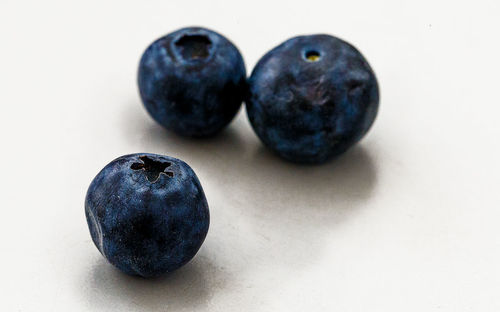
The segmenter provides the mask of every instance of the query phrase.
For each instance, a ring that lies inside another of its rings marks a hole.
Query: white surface
[[[500,311],[500,266],[499,134],[499,1],[80,1],[0,1],[0,79],[2,191],[0,311],[421,311]],[[237,44],[245,58],[249,72],[263,53],[292,35],[321,32],[334,34],[353,43],[365,54],[378,76],[382,93],[380,115],[368,136],[341,159],[323,166],[303,167],[284,162],[265,151],[251,130],[243,109],[228,130],[215,139],[192,141],[173,136],[156,125],[141,107],[136,88],[136,67],[141,53],[152,40],[181,26],[200,25],[220,31]],[[195,169],[206,192],[211,210],[211,225],[207,240],[193,262],[168,277],[152,281],[125,276],[106,263],[92,243],[84,217],[83,202],[88,183],[103,166],[119,155],[140,151],[167,154],[184,159]]]

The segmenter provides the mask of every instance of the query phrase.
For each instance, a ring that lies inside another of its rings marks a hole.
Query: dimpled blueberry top
[[[141,98],[147,110],[154,119],[166,128],[181,135],[192,136],[209,136],[215,134],[226,126],[238,112],[243,100],[245,87],[246,71],[243,59],[239,51],[231,42],[221,35],[204,28],[183,28],[157,40],[148,47],[141,58],[138,75],[138,82]]]
[[[123,156],[116,159],[106,166],[93,180],[88,190],[85,202],[85,211],[92,238],[99,251],[114,265],[125,273],[149,277],[172,271],[187,263],[195,255],[205,239],[209,225],[209,209],[203,190],[198,179],[192,169],[181,160],[166,156],[144,153]]]
[[[378,86],[375,75],[364,57],[351,45],[337,38],[327,35],[312,35],[292,38],[270,51],[258,62],[249,79],[249,93],[246,101],[248,117],[255,131],[264,144],[288,160],[307,163],[319,163],[343,152],[363,137],[372,125],[378,110],[379,95]]]

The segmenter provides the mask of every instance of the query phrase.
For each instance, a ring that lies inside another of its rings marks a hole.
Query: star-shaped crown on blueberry
[[[171,166],[171,163],[167,161],[163,161],[155,160],[145,155],[138,157],[143,162],[137,162],[132,164],[131,167],[132,170],[143,170],[149,182],[154,183],[158,181],[161,174],[167,175],[169,177],[173,177],[174,173],[171,171],[166,171],[164,170]]]

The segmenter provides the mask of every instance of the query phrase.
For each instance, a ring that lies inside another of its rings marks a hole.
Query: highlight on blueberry
[[[291,38],[273,49],[260,59],[249,78],[246,105],[248,117],[257,135],[265,145],[287,160],[303,163],[320,163],[344,152],[362,138],[371,127],[377,114],[379,103],[379,90],[375,75],[367,61],[359,51],[349,43],[329,35],[311,35]]]
[[[166,128],[184,136],[200,137],[211,136],[222,130],[231,121],[238,111],[243,101],[245,89],[246,71],[243,59],[237,48],[225,37],[213,31],[203,28],[191,27],[181,29],[160,38],[151,44],[144,53],[140,61],[138,73],[138,84],[141,98],[146,109],[155,120]]]
[[[189,165],[177,158],[154,154],[143,153],[122,156],[114,160],[102,169],[90,184],[85,201],[85,213],[93,242],[105,258],[116,267],[127,274],[151,277],[176,270],[192,259],[200,248],[207,234],[209,226],[209,208],[202,187],[196,175]]]

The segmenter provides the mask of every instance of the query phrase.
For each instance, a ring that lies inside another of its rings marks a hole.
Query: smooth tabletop
[[[263,311],[428,312],[500,311],[500,164],[498,81],[500,47],[498,39],[500,5],[498,1],[219,1],[1,1],[0,6],[0,103],[2,154],[0,256],[2,274],[0,311]],[[137,64],[144,49],[155,39],[178,28],[194,25],[207,27],[222,33],[238,46],[245,60],[248,74],[263,54],[286,39],[300,34],[329,33],[351,42],[365,55],[377,75],[381,92],[380,112],[372,129],[360,143],[338,159],[320,166],[300,166],[281,160],[263,147],[249,125],[244,107],[226,130],[212,139],[186,139],[165,131],[150,118],[140,102],[136,82]],[[158,279],[149,280],[124,275],[107,263],[92,243],[84,215],[84,198],[88,185],[101,168],[120,155],[141,152],[160,153],[183,159],[196,171],[210,204],[211,222],[207,239],[194,260],[178,271]]]

